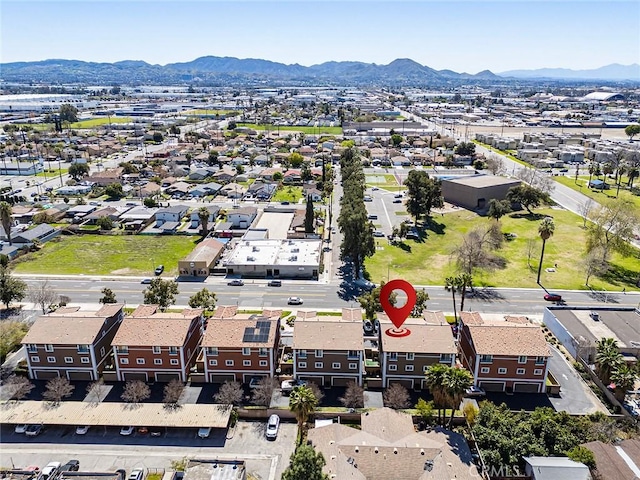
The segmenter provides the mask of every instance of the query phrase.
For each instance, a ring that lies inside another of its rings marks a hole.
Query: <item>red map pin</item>
[[[416,302],[416,292],[412,285],[407,281],[399,279],[394,279],[385,284],[381,289],[380,296],[381,306],[396,328],[387,330],[386,333],[392,336],[404,336],[410,334],[409,330],[401,328],[406,319],[408,318],[414,307]],[[389,300],[389,296],[395,290],[401,290],[407,295],[407,302],[403,307],[397,308],[392,305]]]

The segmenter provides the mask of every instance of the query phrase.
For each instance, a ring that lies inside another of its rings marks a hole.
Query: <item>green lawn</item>
[[[36,174],[37,177],[41,177],[49,179],[52,178],[59,178],[60,175],[66,175],[68,172],[68,168],[63,168],[61,169],[50,169],[52,170],[47,169],[44,171]]]
[[[110,124],[124,123],[128,123],[132,122],[132,117],[97,117],[91,119],[83,120],[70,124],[70,128],[75,129],[87,129]]]
[[[416,284],[426,284],[443,285],[447,276],[458,273],[452,253],[455,247],[460,244],[463,235],[476,227],[488,227],[490,220],[468,211],[461,211],[434,217],[435,231],[429,230],[424,241],[405,240],[404,246],[390,246],[386,240],[378,240],[376,253],[366,261],[366,269],[370,273],[372,281],[377,283],[387,278],[387,273],[392,278],[401,278]],[[537,230],[540,220],[531,220],[520,212],[502,218],[502,229],[503,233],[513,233],[518,236],[512,241],[505,241],[503,247],[496,253],[507,260],[505,268],[493,272],[479,271],[474,274],[474,284],[481,286],[536,287],[536,277],[541,245]],[[579,216],[567,211],[548,208],[534,210],[535,214],[546,214],[554,217],[556,228],[554,236],[546,242],[544,269],[558,265],[556,273],[542,272],[541,283],[550,289],[585,289],[585,274],[580,261],[585,251],[585,233],[582,220]],[[592,288],[610,290],[633,289],[640,266],[640,252],[635,251],[635,257],[626,259],[615,253],[612,258],[612,269],[607,278],[590,278]],[[526,253],[528,239],[535,239],[535,246],[529,268]]]
[[[198,236],[118,236],[96,235],[78,235],[70,237],[60,237],[43,245],[40,251],[28,254],[18,260],[15,269],[17,273],[108,275],[151,275],[156,265],[165,264],[165,275],[173,275],[177,273],[177,262],[193,249]]]
[[[297,203],[302,197],[302,187],[292,186],[282,186],[277,190],[272,199],[272,201],[282,202],[284,201],[288,201],[293,203]]]
[[[383,173],[378,174],[372,174],[366,175],[365,181],[367,187],[377,187],[385,190],[392,191],[400,191],[405,190],[405,187],[398,184],[395,175],[391,174]]]
[[[258,131],[263,131],[268,130],[272,132],[277,131],[281,132],[286,131],[301,132],[306,134],[319,135],[327,134],[330,135],[342,135],[342,127],[329,127],[323,126],[319,127],[297,126],[279,126],[262,124],[244,123],[238,123],[237,126],[249,128]]]
[[[575,175],[571,176],[563,176],[553,177],[556,181],[591,198],[598,203],[603,203],[603,200],[612,198],[615,199],[617,187],[612,179],[607,179],[607,183],[610,184],[610,189],[605,190],[593,189],[587,187],[589,180],[589,176],[579,176],[576,185]],[[634,203],[636,207],[640,210],[640,196],[632,194],[629,190],[625,190],[625,183],[623,183],[620,189],[618,198],[628,200]]]

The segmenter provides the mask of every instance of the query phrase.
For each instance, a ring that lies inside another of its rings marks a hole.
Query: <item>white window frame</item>
[[[360,354],[359,351],[355,350],[349,350],[347,353],[347,358],[350,359],[358,359],[360,358]]]
[[[397,352],[389,352],[389,361],[397,361],[397,356],[398,356]]]
[[[250,367],[251,365],[251,360],[243,360],[243,366],[246,367]]]
[[[307,353],[306,349],[302,349],[298,351],[298,358],[302,359],[306,359],[307,357]]]
[[[169,354],[172,355],[177,355],[178,353],[178,347],[172,346],[170,347],[169,348]]]
[[[324,362],[315,362],[314,367],[316,369],[323,369],[324,367]]]
[[[267,367],[268,365],[268,361],[266,360],[259,360],[259,366],[262,367]]]
[[[162,359],[154,359],[154,365],[162,365]]]
[[[160,354],[161,352],[161,347],[157,346],[153,346],[152,348],[153,350],[153,354]]]
[[[481,366],[480,373],[485,374],[489,374],[490,372],[490,368],[488,367],[482,367]]]
[[[50,363],[54,363],[56,362],[56,358],[52,356],[48,356],[47,358],[47,362]]]
[[[27,344],[26,349],[28,353],[37,353],[38,349],[37,345],[35,344]]]
[[[534,369],[534,370],[533,374],[536,375],[542,375],[543,373],[543,369]]]
[[[80,353],[89,353],[90,349],[89,345],[84,344],[82,345],[77,345],[77,352]]]
[[[40,357],[38,356],[31,356],[30,359],[32,363],[39,363],[40,361]]]
[[[233,367],[234,365],[234,360],[230,359],[226,359],[228,360],[225,360],[225,366],[229,367]]]
[[[242,350],[242,354],[245,356],[250,356],[251,354],[251,348],[249,347],[243,347]]]
[[[49,352],[50,353],[54,351],[53,345],[51,344],[45,344],[44,348],[45,352]]]
[[[507,368],[501,367],[499,369],[498,367],[497,373],[500,375],[506,375],[507,373]]]
[[[545,363],[546,357],[542,356],[538,356],[535,361],[535,365],[544,365]]]
[[[301,369],[306,369],[307,367],[307,362],[298,362],[298,368]]]
[[[397,365],[393,364],[388,366],[389,371],[397,371]]]
[[[179,360],[177,359],[170,359],[170,365],[174,366],[179,365]]]
[[[323,350],[321,349],[316,349],[315,352],[315,358],[323,358]]]
[[[259,350],[259,356],[262,357],[268,356],[268,348],[262,347],[260,347]]]
[[[413,372],[414,370],[414,365],[405,365],[405,371],[408,372]]]
[[[100,356],[103,357],[104,357],[106,353],[106,349],[105,347],[101,347],[100,352]]]
[[[124,365],[128,365],[129,363],[129,359],[127,358],[120,358],[120,364]]]
[[[90,359],[87,357],[81,357],[80,359],[81,363],[88,364],[90,363]]]
[[[481,355],[480,358],[480,363],[492,363],[493,361],[493,356],[491,355]]]
[[[127,354],[129,353],[128,348],[128,346],[116,346],[116,353],[119,354]]]
[[[453,358],[452,354],[448,353],[442,353],[444,354],[440,354],[440,358],[439,363],[445,363],[449,364],[452,362]]]
[[[136,364],[141,365],[145,365],[146,363],[146,362],[144,358],[137,358],[136,360]]]
[[[527,357],[526,355],[522,355],[518,357],[518,364],[526,364],[527,362]]]
[[[333,362],[332,365],[332,369],[341,369],[341,363],[339,362]]]
[[[356,363],[349,363],[349,369],[352,370],[357,370],[358,368],[358,364]]]
[[[406,354],[406,360],[411,361],[415,360],[415,353],[411,352],[410,352]]]
[[[218,363],[217,359],[210,359],[209,362],[209,366],[217,366]]]
[[[516,369],[516,375],[525,375],[526,369],[524,368],[520,368]]]
[[[212,356],[218,356],[219,353],[218,348],[219,347],[206,347],[207,349],[206,354]]]
[[[68,364],[71,363],[73,363],[73,357],[64,357],[64,362]]]

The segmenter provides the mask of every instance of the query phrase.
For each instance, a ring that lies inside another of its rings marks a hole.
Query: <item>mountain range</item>
[[[545,69],[508,71],[497,75],[486,69],[476,74],[460,73],[449,70],[436,70],[409,59],[397,59],[386,65],[348,61],[337,62],[333,61],[307,67],[297,64],[286,64],[260,59],[240,59],[232,57],[204,56],[188,62],[154,65],[141,61],[126,60],[113,63],[100,63],[75,60],[52,59],[43,61],[6,63],[0,64],[0,78],[6,82],[140,84],[192,83],[211,84],[255,83],[262,84],[272,82],[304,84],[418,86],[454,85],[461,83],[499,83],[515,79],[522,79],[640,81],[640,65],[636,64],[628,66],[614,64],[592,70]]]

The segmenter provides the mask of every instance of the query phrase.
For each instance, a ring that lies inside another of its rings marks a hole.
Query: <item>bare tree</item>
[[[339,398],[339,400],[345,407],[350,408],[364,408],[364,389],[354,381],[349,381],[347,385],[344,396]]]
[[[5,389],[10,392],[10,398],[14,400],[21,400],[28,396],[31,391],[35,386],[34,384],[30,382],[28,378],[20,376],[13,375],[8,378],[5,385]]]
[[[596,247],[587,253],[587,254],[583,261],[583,266],[586,274],[585,285],[589,286],[589,281],[592,276],[598,276],[606,273],[609,267],[608,256],[602,247]]]
[[[536,251],[536,243],[535,239],[528,239],[526,244],[526,248],[527,262],[529,268],[532,268],[531,264],[531,260],[534,255],[535,255]]]
[[[48,309],[57,302],[59,298],[58,294],[47,280],[31,287],[30,286],[27,298],[33,303],[41,307],[43,314],[46,314]]]
[[[602,260],[605,261],[612,251],[616,251],[624,255],[628,255],[630,251],[628,242],[633,238],[634,231],[638,226],[640,222],[640,216],[636,210],[636,206],[629,200],[623,199],[619,199],[615,201],[610,201],[597,208],[590,218],[593,223],[589,226],[587,242],[587,250],[592,251],[598,247],[602,248]]]
[[[494,175],[497,175],[505,171],[505,166],[504,161],[502,157],[497,155],[492,155],[485,160],[487,169]]]
[[[277,385],[277,383],[275,379],[268,377],[264,377],[259,380],[257,387],[253,391],[252,396],[252,400],[254,404],[268,407],[271,403],[272,398]]]
[[[317,405],[320,405],[322,400],[325,396],[318,384],[314,382],[310,382],[306,385],[312,392],[314,396],[317,400]]]
[[[456,260],[458,268],[463,272],[471,275],[476,268],[494,269],[499,268],[504,266],[504,259],[495,255],[490,251],[499,247],[502,241],[502,236],[496,234],[496,226],[498,232],[500,228],[493,224],[489,229],[484,232],[480,229],[476,229],[469,232],[462,238],[462,243],[455,248],[453,254]]]
[[[587,228],[587,222],[595,206],[595,202],[591,199],[587,198],[584,202],[580,204],[578,208],[578,212],[583,218],[583,228]]]
[[[75,388],[66,377],[56,377],[47,381],[45,392],[42,394],[44,399],[58,404],[62,399],[71,395]]]
[[[214,399],[217,403],[224,404],[240,405],[242,401],[244,393],[240,382],[232,381],[227,381],[220,386],[219,392],[214,395]]]
[[[86,392],[87,394],[87,399],[92,403],[96,404],[100,402],[105,391],[106,387],[101,378],[100,380],[93,382],[87,386]]]
[[[164,386],[163,393],[163,402],[165,406],[172,407],[176,407],[184,391],[185,386],[180,380],[176,379],[172,379],[168,384]]]
[[[387,388],[383,394],[384,405],[391,408],[395,409],[399,409],[408,408],[410,405],[410,397],[407,388],[400,384],[396,383]]]
[[[151,392],[149,386],[145,382],[138,380],[134,380],[126,383],[121,398],[124,402],[137,404],[147,399],[151,396]]]

